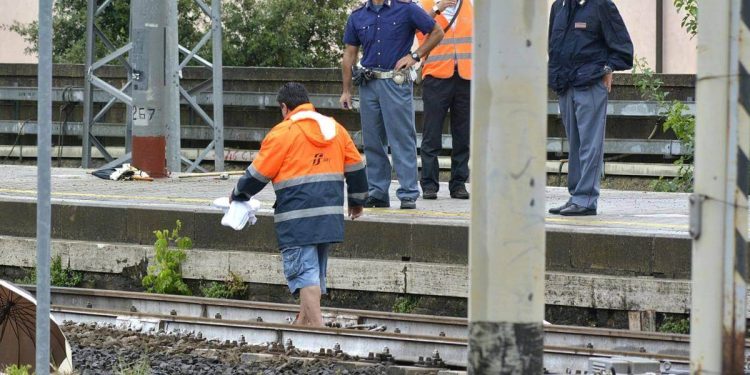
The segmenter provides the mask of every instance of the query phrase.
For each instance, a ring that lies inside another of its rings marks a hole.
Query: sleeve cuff
[[[250,200],[251,196],[247,194],[239,192],[237,192],[236,188],[232,190],[231,196],[233,201],[240,201],[242,202]]]

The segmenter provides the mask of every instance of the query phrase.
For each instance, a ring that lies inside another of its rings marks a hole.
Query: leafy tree
[[[226,65],[247,66],[320,67],[328,67],[338,65],[341,57],[343,30],[349,13],[356,0],[239,0],[226,4],[224,17],[226,28],[224,46]]]
[[[343,29],[349,12],[359,0],[234,0],[223,2],[224,48],[224,65],[232,66],[327,67],[337,65],[341,55]],[[53,61],[57,63],[83,63],[85,59],[86,8],[87,0],[56,0],[54,6],[54,28]],[[97,19],[97,24],[103,33],[118,47],[124,45],[129,40],[129,22],[130,0],[115,0]],[[178,0],[180,13],[178,23],[181,44],[191,50],[209,26],[209,19],[198,7],[193,0]],[[38,39],[38,22],[24,24],[16,22],[1,27],[16,32],[28,42],[26,53],[33,54],[37,52]],[[210,42],[198,54],[211,61]],[[105,47],[100,41],[97,45],[98,57],[106,55]]]
[[[674,6],[677,8],[678,12],[684,12],[683,17],[681,22],[681,26],[693,37],[697,34],[698,28],[698,24],[697,20],[698,14],[698,7],[697,0],[673,0]]]
[[[53,62],[58,63],[83,63],[85,59],[85,44],[87,0],[57,0],[54,4],[53,31]],[[119,47],[127,43],[129,39],[129,28],[130,0],[115,0],[96,19],[99,28],[115,47]],[[201,37],[195,25],[199,24],[200,16],[199,10],[192,0],[179,0],[179,8],[181,12],[178,25],[180,29],[181,38],[180,42],[184,44],[194,43]],[[37,54],[38,38],[38,21],[27,24],[23,24],[16,21],[12,24],[1,26],[21,35],[29,45],[25,49],[28,54]],[[101,57],[108,53],[104,45],[98,40],[97,47],[97,56]]]
[[[58,0],[54,2],[53,15],[53,63],[83,63],[85,58],[86,9],[87,0]],[[117,46],[124,45],[128,40],[129,1],[114,1],[106,11],[102,13],[98,19],[98,24],[103,33]],[[27,41],[26,53],[35,54],[38,50],[38,21],[27,24],[23,24],[16,21],[11,25],[3,25],[22,36]],[[97,47],[103,49],[103,44]]]

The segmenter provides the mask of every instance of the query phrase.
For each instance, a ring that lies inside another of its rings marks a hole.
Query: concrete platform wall
[[[193,239],[195,247],[206,249],[277,254],[272,218],[262,215],[250,234],[246,231],[238,232],[221,226],[219,214],[207,211],[163,209],[139,207],[117,207],[80,204],[54,204],[52,210],[52,235],[54,239],[112,243],[151,245],[154,241],[152,230],[172,228],[176,220],[181,220],[185,229],[184,234]],[[667,236],[586,232],[552,228],[547,230],[547,242],[546,267],[547,271],[627,276],[690,279],[691,243],[687,236],[677,237]],[[346,243],[333,249],[332,257],[384,261],[434,263],[466,266],[468,262],[468,227],[464,225],[439,225],[396,222],[362,221],[346,221]],[[0,212],[12,212],[14,215],[0,215],[0,235],[26,237],[35,237],[35,203],[0,201]]]
[[[340,69],[305,69],[229,67],[224,70],[224,89],[228,92],[274,92],[286,81],[298,81],[304,83],[311,93],[317,94],[340,95]],[[277,108],[240,107],[226,106],[225,111],[225,127],[271,127],[281,119]],[[607,138],[646,139],[657,124],[656,119],[642,118],[614,118],[608,121]],[[0,64],[0,87],[36,87],[36,64]],[[664,90],[670,93],[669,99],[692,101],[695,95],[694,75],[661,75],[664,85]],[[0,120],[32,120],[36,118],[36,107],[34,102],[0,101]],[[55,65],[53,73],[53,87],[82,87],[84,70],[82,65]],[[617,74],[611,100],[642,100],[634,86],[633,78],[628,74]],[[359,114],[354,112],[324,108],[323,113],[333,116],[349,129],[355,131],[360,129]],[[125,72],[123,68],[108,66],[97,70],[97,75],[116,86],[124,84]],[[200,68],[186,68],[183,73],[183,84],[190,87],[210,78],[210,73]],[[125,117],[124,106],[116,105],[102,121],[110,123],[122,123]],[[560,137],[565,134],[558,116],[549,116],[548,136]],[[181,116],[181,122],[186,125],[203,125],[202,120],[184,105]],[[82,106],[78,105],[70,121],[82,121]],[[671,134],[663,134],[658,128],[654,138],[672,138]],[[59,103],[53,112],[53,120],[60,121]],[[417,112],[417,131],[421,132],[422,114]],[[121,144],[122,140],[104,140],[108,144]],[[416,87],[415,96],[421,97],[421,89]],[[556,98],[555,93],[548,93],[551,100]],[[447,125],[444,132],[449,134]],[[184,146],[191,147],[189,142]]]

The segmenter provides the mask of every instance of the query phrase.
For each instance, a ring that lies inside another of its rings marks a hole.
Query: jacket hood
[[[298,124],[299,128],[310,142],[318,146],[324,146],[332,143],[336,135],[336,123],[334,119],[316,112],[314,107],[309,103],[298,106],[287,118],[293,122]]]

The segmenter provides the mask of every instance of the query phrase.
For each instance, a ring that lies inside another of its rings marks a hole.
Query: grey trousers
[[[580,206],[596,209],[600,190],[600,179],[603,166],[603,147],[605,131],[608,94],[607,90],[603,83],[600,81],[590,86],[569,88],[564,94],[559,96],[559,104],[563,122],[569,143],[568,188],[571,197],[569,201]]]
[[[411,81],[399,85],[390,79],[374,79],[359,87],[361,123],[363,136],[364,150],[367,166],[366,170],[369,184],[369,196],[388,202],[391,179],[391,166],[387,151],[390,145],[394,167],[400,185],[396,192],[398,199],[417,199],[420,195],[417,182],[418,178],[415,119],[413,100],[413,87]]]

